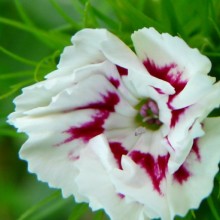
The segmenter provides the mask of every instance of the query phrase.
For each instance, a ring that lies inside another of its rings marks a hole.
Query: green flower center
[[[135,118],[136,122],[140,128],[141,127],[146,128],[153,131],[157,130],[161,127],[162,123],[159,119],[159,109],[157,103],[153,100],[148,98],[143,100],[135,107],[138,111],[138,113]]]

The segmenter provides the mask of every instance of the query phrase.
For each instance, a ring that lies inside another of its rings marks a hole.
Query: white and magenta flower
[[[20,157],[28,162],[29,171],[37,174],[38,179],[49,183],[51,187],[61,188],[64,198],[73,194],[78,202],[88,202],[93,210],[104,209],[112,220],[139,220],[159,218],[166,220],[173,219],[175,215],[185,215],[189,209],[198,207],[203,198],[209,195],[213,187],[213,179],[218,170],[218,163],[220,159],[220,118],[207,118],[208,114],[220,104],[220,83],[215,83],[215,79],[207,75],[211,68],[211,64],[208,58],[200,54],[198,50],[189,48],[185,42],[177,37],[173,37],[168,34],[160,34],[153,28],[145,28],[133,33],[132,38],[136,54],[115,36],[104,29],[85,29],[77,33],[72,39],[73,45],[65,48],[58,65],[58,69],[46,76],[45,80],[23,89],[23,93],[15,99],[16,111],[9,116],[9,122],[18,128],[18,132],[24,132],[28,135],[28,139],[21,148]]]

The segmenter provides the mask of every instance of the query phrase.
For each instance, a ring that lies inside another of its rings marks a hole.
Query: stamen
[[[149,128],[147,129],[154,130],[158,130],[162,124],[160,120],[159,119],[159,109],[157,104],[154,100],[147,98],[149,99],[142,100],[136,107],[136,108],[139,112],[136,117],[136,121],[137,121],[140,127]]]

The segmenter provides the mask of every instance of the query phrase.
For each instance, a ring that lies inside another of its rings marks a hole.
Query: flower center
[[[138,113],[135,118],[135,119],[139,127],[143,127],[152,130],[157,130],[161,127],[162,123],[159,119],[159,109],[157,103],[153,100],[149,98],[148,99],[142,100],[136,107],[137,111],[138,109]]]

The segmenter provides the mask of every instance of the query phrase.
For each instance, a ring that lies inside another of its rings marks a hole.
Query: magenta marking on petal
[[[167,104],[169,108],[173,110],[172,103],[172,102],[177,95],[184,89],[187,83],[187,80],[182,79],[182,72],[178,71],[177,73],[175,70],[173,74],[171,70],[176,68],[178,66],[174,63],[172,63],[161,67],[156,65],[153,60],[148,59],[143,62],[143,63],[146,68],[151,75],[155,77],[165,81],[171,84],[175,90],[175,94],[169,96],[168,102]]]
[[[116,67],[121,77],[122,76],[127,76],[128,74],[128,69],[124,68],[120,66],[116,65]]]
[[[115,107],[118,103],[120,100],[117,94],[113,92],[108,92],[107,95],[102,95],[103,100],[102,101],[87,103],[89,104],[80,107],[74,108],[72,111],[76,110],[93,109],[97,110],[96,114],[91,117],[91,120],[79,126],[72,126],[68,129],[63,132],[66,133],[70,135],[70,137],[65,140],[60,144],[56,145],[58,146],[62,145],[61,144],[70,142],[76,139],[81,139],[85,143],[86,143],[92,138],[104,132],[104,130],[103,126],[105,122],[105,120],[109,117],[110,113],[115,111]]]
[[[197,157],[198,161],[201,161],[201,157],[199,149],[199,143],[198,145],[199,138],[195,138],[197,139],[194,139],[191,151],[191,153],[195,153],[196,157]]]
[[[122,156],[127,154],[128,152],[122,145],[120,142],[110,142],[109,145],[112,152],[114,156],[114,157],[116,160],[119,168],[122,169],[121,162],[121,158]]]
[[[143,63],[145,67],[150,74],[151,75],[162,80],[172,83],[172,77],[169,76],[169,74],[170,70],[176,67],[176,64],[172,63],[168,65],[166,65],[162,67],[157,66],[154,62],[155,61],[149,60],[151,59],[146,59]]]
[[[171,63],[171,64],[160,67],[155,64],[154,61],[149,60],[151,59],[148,59],[143,62],[143,63],[146,68],[151,75],[167,82],[171,84],[175,90],[175,94],[169,96],[168,100],[167,105],[171,110],[172,116],[170,124],[171,127],[174,127],[179,120],[180,116],[184,113],[187,108],[188,107],[180,109],[176,110],[175,110],[172,105],[172,102],[177,95],[184,89],[187,83],[187,80],[182,79],[182,72],[178,71],[180,72],[173,71],[175,72],[173,74],[171,70],[176,68],[178,66],[174,63]],[[160,94],[160,90],[156,90],[159,92]]]
[[[79,159],[81,157],[79,155],[75,155],[73,151],[70,151],[68,154],[68,159],[72,161],[75,161]]]
[[[168,137],[167,135],[165,138],[165,140],[166,140],[168,145],[171,147],[174,152],[175,150],[170,142],[169,138]]]
[[[173,174],[174,180],[178,182],[178,183],[182,185],[182,184],[188,180],[191,174],[190,173],[184,165],[185,164],[181,165],[179,169]]]
[[[134,162],[141,166],[147,173],[151,179],[154,189],[160,194],[162,194],[160,187],[161,181],[166,177],[168,158],[169,160],[169,154],[163,156],[159,156],[156,158],[150,154],[148,153],[144,153],[137,151],[132,151],[129,156],[131,157]]]
[[[120,100],[117,94],[113,92],[109,92],[109,90],[106,95],[101,95],[103,99],[102,101],[93,102],[89,103],[86,105],[79,107],[73,109],[75,110],[92,109],[97,109],[97,110],[113,112],[115,111],[115,107],[119,102]]]
[[[161,67],[156,65],[153,60],[148,59],[143,62],[143,63],[146,68],[151,75],[162,80],[169,82],[175,89],[176,95],[178,94],[183,90],[187,83],[187,81],[182,79],[182,72],[172,73],[171,70],[176,68],[178,66],[174,63],[169,64]],[[171,96],[170,98],[171,100],[169,101],[172,101],[174,97],[175,96]]]
[[[162,89],[154,87],[153,87],[158,93],[162,95],[165,94],[162,90]]]
[[[67,130],[64,132],[70,135],[70,137],[65,140],[64,143],[67,143],[72,141],[76,139],[82,139],[84,143],[86,143],[92,138],[104,132],[103,124],[108,117],[109,116],[109,112],[105,111],[101,112],[99,112],[94,116],[93,116],[91,121],[85,123],[80,126],[76,127],[71,127]]]
[[[173,127],[177,124],[179,120],[181,115],[185,113],[184,112],[189,108],[187,107],[179,109],[175,110],[172,110],[171,112],[171,116],[172,114],[171,119],[170,126]]]
[[[125,197],[125,195],[120,193],[116,194],[118,195],[120,199],[124,199]]]
[[[120,84],[119,80],[112,77],[110,77],[109,80],[114,87],[117,88],[121,85]]]

